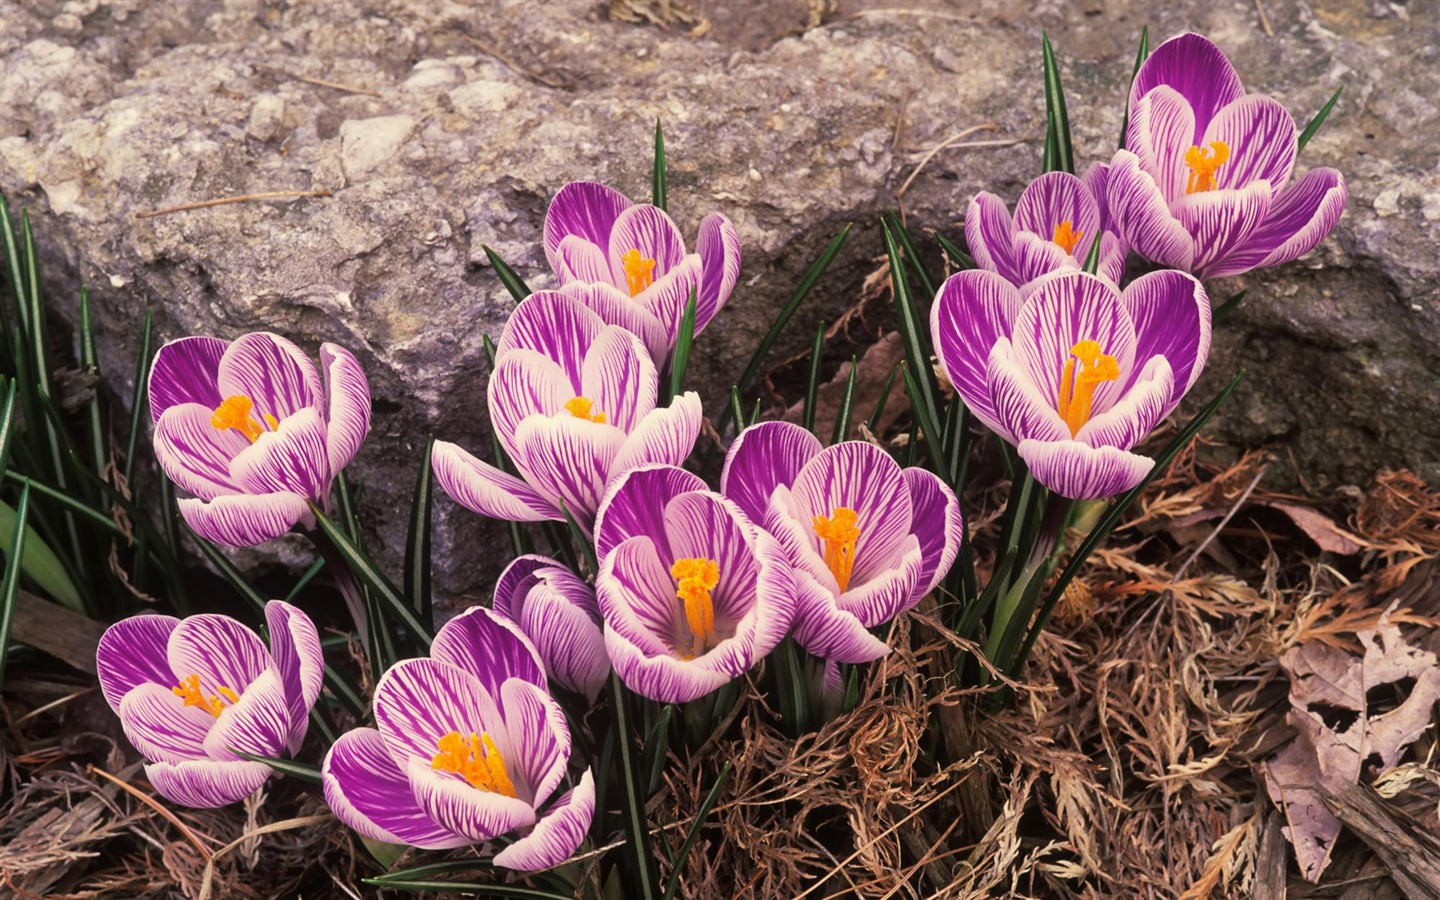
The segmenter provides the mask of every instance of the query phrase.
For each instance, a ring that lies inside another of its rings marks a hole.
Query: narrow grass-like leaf
[[[922,410],[923,397],[919,396],[922,389],[917,383],[909,368],[908,363],[902,363],[902,371],[906,387],[914,408],[914,426],[909,451],[911,456],[909,464],[914,464],[914,455],[918,450],[918,443],[915,439],[917,431],[923,434],[928,448],[932,466],[938,476],[948,484],[952,483],[953,475],[946,466],[947,460],[943,450],[944,445],[943,434],[940,424]]]
[[[13,381],[8,381],[0,375],[0,386],[4,386],[5,398],[0,407],[0,478],[8,471],[11,447],[17,430],[17,384]]]
[[[874,408],[866,424],[868,430],[874,433],[882,417],[899,370],[899,366],[892,366],[881,389]]]
[[[760,341],[736,384],[742,395],[748,390],[752,381],[758,374],[771,348],[796,311],[838,254],[852,228],[852,224],[847,224],[836,236],[805,273],[794,291]],[[727,423],[728,411],[725,411],[716,429],[723,433]]]
[[[684,311],[671,360],[668,394],[667,400],[680,395],[683,391],[695,333],[697,310],[697,301],[696,288],[692,285]]]
[[[24,280],[20,254],[13,221],[10,216],[8,204],[0,193],[0,241],[3,245],[4,256],[16,311],[16,319],[15,326],[21,336],[28,334],[28,307],[25,296]],[[12,336],[7,331],[6,350],[11,349]],[[10,326],[8,314],[4,318],[7,330]]]
[[[134,386],[132,391],[130,424],[123,470],[126,484],[133,485],[134,468],[140,439],[147,432],[148,412],[148,380],[153,360],[151,350],[153,339],[153,311],[147,307],[142,329],[141,342],[136,364]]]
[[[1083,271],[1090,274],[1097,274],[1100,258],[1103,233],[1094,239],[1083,266]]]
[[[1301,152],[1318,131],[1328,117],[1344,89],[1343,85],[1334,92],[1326,103],[1309,122],[1297,139],[1297,154]]]
[[[291,587],[284,598],[285,602],[294,603],[309,585],[325,567],[325,561],[323,557],[318,557],[311,565]]]
[[[168,557],[168,564],[162,563],[161,570],[166,586],[167,597],[180,613],[187,614],[190,607],[188,593],[180,561],[184,557],[179,530],[179,514],[172,484],[167,476],[160,474],[158,481],[159,504],[161,512],[164,541],[164,554],[159,553],[152,545],[151,555]]]
[[[823,355],[825,336],[825,326],[823,322],[817,328],[810,355],[810,360],[802,413],[802,425],[807,430],[814,433],[820,376],[820,368]]]
[[[1239,307],[1248,292],[1248,288],[1237,292],[1213,310],[1212,319],[1212,324],[1218,324],[1223,321]]]
[[[625,851],[628,856],[631,882],[627,893],[628,900],[660,900],[657,869],[650,840],[648,820],[635,747],[635,732],[631,720],[627,694],[618,677],[612,674],[609,683],[609,695],[612,718],[611,727],[617,730],[616,751],[620,777],[623,827],[626,838]]]
[[[89,524],[98,527],[127,540],[130,536],[115,523],[111,517],[72,497],[67,493],[40,481],[7,468],[3,475],[4,479],[26,487],[32,488],[36,493],[53,501],[67,512],[74,513]]]
[[[730,416],[737,424],[737,430],[745,428],[746,422],[746,418],[740,398],[739,392],[737,386],[731,385],[729,396],[729,412]]]
[[[939,450],[941,446],[939,387],[930,363],[930,346],[927,320],[922,316],[911,292],[906,267],[891,229],[886,224],[883,228],[890,269],[890,274],[900,335],[905,348],[908,367],[905,376],[917,417],[930,444],[932,459],[936,459],[937,469],[942,466]],[[937,472],[948,481],[950,474]]]
[[[592,575],[598,572],[598,561],[596,557],[593,541],[580,525],[563,501],[560,504],[571,539],[570,543],[579,548]]]
[[[801,657],[804,653],[792,637],[786,637],[768,657],[776,669],[777,702],[783,727],[793,738],[808,733],[811,729],[810,687],[802,669]]]
[[[675,705],[665,704],[662,708],[655,726],[651,731],[646,741],[645,752],[645,794],[651,797],[659,788],[662,782],[663,774],[668,755],[670,724],[675,713]]]
[[[673,900],[678,889],[681,874],[684,870],[689,855],[698,842],[703,827],[719,798],[732,770],[732,761],[726,759],[714,784],[701,801],[685,839],[676,855],[663,895],[663,900]]]
[[[1122,123],[1118,145],[1119,149],[1126,149],[1128,126],[1130,114],[1130,105],[1129,101],[1131,89],[1140,68],[1149,55],[1149,48],[1148,25],[1142,28],[1142,32],[1138,47],[1131,78],[1124,101],[1125,108],[1122,118]]]
[[[23,553],[19,560],[21,569],[45,595],[72,610],[83,614],[87,612],[82,598],[60,558],[32,527],[27,525]],[[20,520],[19,508],[0,501],[0,551],[5,553],[7,560],[13,558],[11,538]],[[29,485],[21,493],[28,495]]]
[[[405,627],[419,644],[427,651],[433,640],[433,636],[428,629],[419,619],[408,601],[400,591],[369,557],[362,552],[346,533],[345,529],[327,517],[319,507],[312,503],[311,509],[321,533],[333,543],[341,558],[362,584],[371,590],[387,614]]]
[[[372,674],[377,681],[384,671],[400,657],[390,620],[374,592],[368,585],[355,581],[350,572],[348,560],[343,560],[344,566],[332,566],[332,575],[338,588],[349,601],[357,603],[365,612],[365,627]],[[356,510],[354,494],[347,474],[343,471],[335,480],[334,486],[339,508],[341,525],[359,553],[365,555],[363,535]],[[323,556],[332,550],[322,541],[315,544]]]
[[[92,311],[88,291],[83,285],[80,291],[79,329],[80,345],[80,364],[88,375],[96,379],[95,387],[86,406],[86,421],[89,457],[88,461],[97,476],[103,478],[107,460],[103,413],[101,405],[100,373],[94,338]]]
[[[961,250],[952,242],[937,232],[934,237],[951,263],[957,270],[962,271],[976,268],[976,264],[971,256]]]
[[[527,298],[532,292],[520,276],[490,247],[482,244],[482,248],[502,284],[517,303]]]
[[[935,296],[938,286],[923,263],[909,231],[904,225],[899,215],[893,211],[886,214],[908,262],[919,280],[921,288],[924,292],[926,297],[931,298]]]
[[[427,439],[412,498],[411,512],[407,537],[404,581],[412,605],[422,622],[433,628],[431,569],[431,535],[433,496],[433,471],[430,463],[434,440],[433,435]]]
[[[17,505],[14,524],[10,532],[11,538],[6,556],[4,573],[0,580],[0,685],[3,685],[6,662],[25,551],[26,538],[29,533],[28,519],[30,492],[28,486],[21,492]]]
[[[1044,172],[1061,171],[1074,174],[1074,159],[1068,115],[1058,65],[1047,32],[1042,32],[1044,77],[1047,117],[1047,138],[1045,147]]]
[[[294,760],[254,755],[232,747],[230,752],[250,761],[263,763],[278,773],[290,776],[309,783],[318,785],[322,783],[320,767]]]
[[[831,444],[836,444],[846,439],[848,435],[852,416],[858,366],[858,358],[852,355],[849,373],[844,394],[843,394],[832,433]]]
[[[654,135],[654,156],[652,180],[652,205],[663,211],[667,211],[667,168],[665,150],[665,146],[661,122],[657,117]]]

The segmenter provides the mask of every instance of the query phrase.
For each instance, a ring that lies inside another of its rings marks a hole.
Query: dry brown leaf
[[[1343,555],[1352,555],[1372,545],[1338,526],[1333,520],[1311,507],[1275,501],[1263,504],[1283,513],[1293,522],[1323,550]]]

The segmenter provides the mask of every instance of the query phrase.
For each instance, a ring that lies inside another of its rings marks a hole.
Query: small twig
[[[177,212],[186,211],[236,203],[275,199],[295,199],[332,196],[332,191],[328,189],[306,191],[274,191],[232,196],[180,205],[142,213],[135,213],[135,219],[146,219]]]
[[[910,100],[913,95],[913,90],[907,90],[901,101],[898,109],[894,131],[892,137],[892,151],[896,153],[902,152],[901,145],[904,129],[906,114]]]
[[[1250,496],[1268,470],[1268,465],[1262,467],[1226,514],[1200,545],[1189,555],[1176,572],[1172,579],[1171,584],[1178,583],[1183,577],[1188,568],[1197,560],[1199,556],[1219,534],[1248,500]]]
[[[897,199],[903,195],[922,169],[928,164],[930,160],[942,150],[952,146],[974,147],[979,146],[1006,146],[1019,141],[984,141],[963,145],[956,145],[959,141],[968,136],[979,131],[998,131],[999,125],[992,122],[975,126],[962,130],[929,150],[916,166],[910,175],[895,194]]]
[[[1273,38],[1275,35],[1272,25],[1261,0],[1253,0],[1259,16],[1262,27],[1267,36]]]
[[[459,32],[461,37],[474,45],[483,52],[522,75],[545,86],[562,90],[567,89],[571,86],[565,82],[545,75],[522,66],[501,53],[491,45],[465,32]]]
[[[208,857],[198,900],[208,900],[213,880],[215,860],[252,838],[320,823],[334,818],[330,813],[294,818],[265,825],[246,832],[242,836],[220,848],[213,855]]]
[[[213,855],[201,842],[195,833],[170,811],[158,803],[151,797],[103,769],[92,765],[87,768],[91,773],[100,775],[144,803],[177,828],[181,833],[197,850],[208,863]]]
[[[378,91],[306,76],[291,75],[296,80],[315,85],[334,89],[349,93],[377,97],[382,96]]]

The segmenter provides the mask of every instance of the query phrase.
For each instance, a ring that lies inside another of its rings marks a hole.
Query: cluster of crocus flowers
[[[367,378],[351,352],[328,342],[320,347],[321,371],[288,339],[269,333],[250,333],[232,342],[210,337],[187,337],[164,345],[155,358],[148,385],[157,460],[167,475],[191,496],[179,500],[179,511],[196,534],[227,547],[255,545],[276,538],[297,525],[313,525],[310,504],[327,508],[332,480],[351,460],[369,432],[371,407]]]
[[[569,858],[584,839],[595,808],[594,780],[588,768],[562,793],[557,793],[570,778],[571,735],[563,709],[549,693],[539,654],[515,623],[499,614],[477,606],[446,624],[436,636],[429,657],[398,662],[381,679],[374,692],[375,728],[357,728],[342,735],[327,753],[322,768],[323,795],[336,816],[355,831],[374,840],[429,849],[456,848],[514,835],[516,839],[493,857],[496,865],[529,872],[549,868]]]
[[[308,728],[308,717],[321,689],[324,665],[318,634],[308,617],[290,604],[272,600],[264,610],[271,645],[268,650],[256,634],[232,618],[207,613],[182,619],[160,615],[137,615],[109,627],[96,649],[98,675],[104,697],[120,719],[128,740],[147,758],[146,775],[158,793],[173,802],[192,807],[216,807],[236,802],[257,790],[274,772],[267,764],[239,756],[287,757],[298,749]]]

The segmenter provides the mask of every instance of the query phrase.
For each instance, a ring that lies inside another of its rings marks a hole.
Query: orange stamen
[[[1064,366],[1059,384],[1057,410],[1074,437],[1089,420],[1092,414],[1094,395],[1099,385],[1104,382],[1117,380],[1120,374],[1117,360],[1112,356],[1106,355],[1098,342],[1091,340],[1082,340],[1074,345]]]
[[[817,515],[812,518],[812,526],[817,536],[825,542],[825,563],[835,577],[842,593],[848,590],[853,572],[856,543],[860,534],[858,526],[858,514],[851,508],[841,506],[835,508],[829,518]]]
[[[653,258],[642,257],[641,252],[637,249],[631,249],[622,254],[621,261],[626,273],[628,291],[633,298],[652,285],[654,278],[653,272],[656,262]]]
[[[1209,151],[1200,146],[1193,146],[1185,153],[1184,162],[1191,170],[1187,183],[1186,194],[1215,190],[1215,174],[1219,167],[1227,161],[1230,155],[1230,150],[1225,142],[1217,140],[1209,143]]]
[[[564,406],[565,410],[575,417],[602,424],[606,422],[606,417],[603,411],[596,410],[592,412],[594,402],[587,398],[578,396],[566,402]]]
[[[171,689],[173,694],[182,699],[184,707],[198,707],[218,718],[224,707],[221,701],[221,695],[232,705],[239,702],[239,692],[223,685],[217,685],[216,689],[220,696],[212,695],[207,697],[200,688],[200,679],[198,675],[192,674]]]
[[[1083,236],[1083,232],[1073,231],[1072,221],[1066,220],[1055,226],[1052,239],[1054,243],[1061,247],[1068,254],[1073,255],[1075,248]]]
[[[671,574],[677,581],[677,596],[682,602],[692,639],[691,656],[700,656],[716,642],[713,599],[709,593],[718,586],[720,574],[717,562],[706,558],[688,558],[678,560],[671,566]]]
[[[457,731],[453,731],[437,740],[438,753],[432,758],[432,770],[450,772],[461,775],[471,786],[481,790],[513,797],[517,796],[516,790],[510,778],[503,758],[489,733],[477,734],[473,733],[466,739]]]
[[[253,401],[246,395],[236,394],[225,399],[214,409],[210,424],[219,431],[234,429],[241,432],[252,444],[263,434],[267,427],[272,431],[278,429],[278,421],[268,413],[263,415],[265,426],[256,421],[252,414],[254,407]]]

